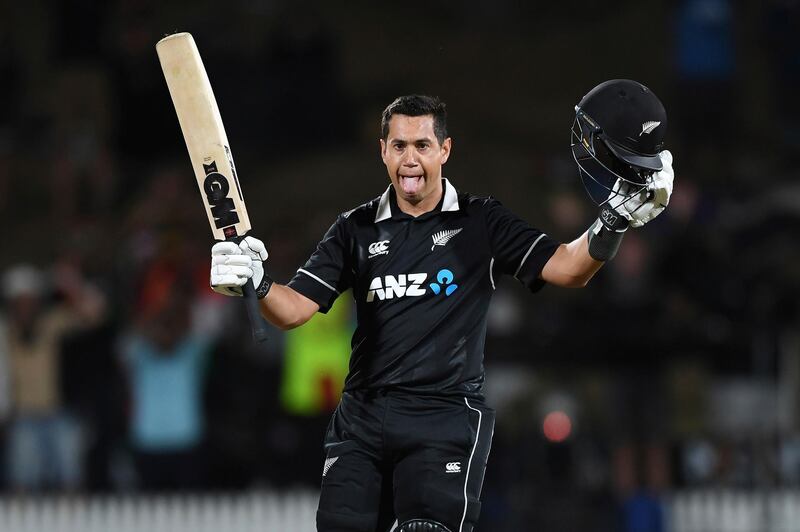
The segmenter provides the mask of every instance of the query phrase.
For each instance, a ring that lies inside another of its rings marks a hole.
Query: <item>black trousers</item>
[[[479,516],[480,506],[479,498],[494,428],[495,413],[481,399],[452,396],[417,395],[391,391],[365,392],[345,392],[330,422],[325,439],[326,457],[317,520],[318,532],[387,532],[396,519],[401,523],[411,519],[431,519],[445,525],[453,532],[471,532]]]

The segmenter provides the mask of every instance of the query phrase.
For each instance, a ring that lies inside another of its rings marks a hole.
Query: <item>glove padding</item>
[[[640,227],[657,217],[668,205],[673,188],[674,172],[672,166],[673,157],[670,151],[666,150],[659,153],[663,167],[661,171],[656,172],[647,178],[647,185],[628,199],[622,199],[634,192],[637,186],[618,179],[612,190],[612,195],[607,205],[630,222],[630,226],[636,228]]]
[[[226,296],[242,296],[242,286],[252,278],[255,287],[259,287],[264,277],[264,270],[263,263],[269,256],[263,241],[247,235],[238,245],[233,242],[218,242],[213,246],[211,251],[212,259],[211,264],[210,285],[213,290]]]

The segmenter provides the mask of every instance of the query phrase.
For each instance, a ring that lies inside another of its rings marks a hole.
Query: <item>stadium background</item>
[[[669,209],[643,230],[629,232],[618,256],[582,291],[547,289],[533,298],[509,279],[498,284],[486,348],[487,394],[499,414],[484,490],[480,531],[562,530],[567,531],[800,530],[796,500],[800,474],[800,335],[798,331],[800,190],[794,156],[800,143],[798,3],[793,1],[517,2],[340,3],[243,0],[213,3],[140,0],[50,2],[34,0],[7,6],[0,41],[0,218],[6,237],[1,256],[3,308],[0,349],[0,530],[117,530],[158,529],[175,510],[197,530],[310,530],[322,462],[321,437],[345,370],[351,317],[348,297],[339,298],[334,316],[288,334],[274,331],[264,347],[251,344],[242,307],[207,290],[209,234],[181,135],[155,53],[156,40],[173,31],[192,31],[203,55],[223,116],[257,236],[268,244],[270,273],[285,283],[338,213],[378,195],[388,183],[377,152],[380,110],[397,95],[418,92],[437,95],[447,102],[454,153],[444,172],[461,190],[493,195],[535,225],[566,241],[590,224],[595,213],[581,188],[568,147],[574,105],[597,82],[622,76],[644,82],[660,96],[669,113],[668,145],[675,155],[676,187]],[[164,364],[147,364],[145,338],[165,346]],[[268,525],[285,513],[301,520]]]

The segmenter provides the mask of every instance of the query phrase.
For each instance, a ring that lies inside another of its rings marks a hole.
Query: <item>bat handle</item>
[[[242,287],[243,297],[248,317],[251,327],[253,338],[255,343],[263,343],[267,338],[267,328],[266,323],[261,314],[260,310],[260,306],[252,279],[249,279]],[[236,236],[226,239],[238,244],[243,240],[244,236]]]
[[[243,286],[243,297],[246,309],[252,330],[253,338],[256,343],[263,343],[267,338],[267,329],[265,321],[260,312],[260,308],[252,278]]]

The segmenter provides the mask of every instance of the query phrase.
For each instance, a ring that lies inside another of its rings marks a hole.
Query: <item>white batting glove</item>
[[[673,189],[674,171],[672,167],[673,155],[666,150],[659,153],[663,168],[648,178],[646,187],[642,187],[641,191],[626,200],[611,199],[608,205],[629,221],[631,227],[637,228],[642,226],[657,217],[668,205]],[[612,195],[614,198],[618,195],[622,198],[634,191],[637,186],[618,180],[613,187]]]
[[[252,262],[251,267],[253,271],[253,279],[254,285],[258,290],[264,279],[265,275],[263,263],[268,257],[268,252],[263,241],[251,236],[247,236],[238,244],[244,255],[250,256]]]
[[[242,286],[252,278],[255,287],[259,287],[264,277],[263,261],[269,257],[263,241],[247,235],[238,245],[233,242],[218,242],[212,248],[212,256],[210,280],[211,288],[218,293],[229,296],[242,296]]]

